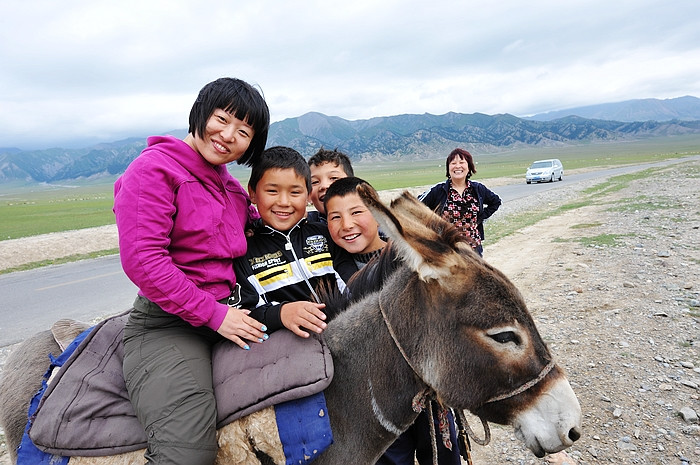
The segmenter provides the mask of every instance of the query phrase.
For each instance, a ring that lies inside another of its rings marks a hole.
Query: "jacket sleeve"
[[[483,195],[482,201],[485,206],[481,217],[481,221],[488,219],[491,216],[498,210],[501,204],[501,200],[499,196],[489,189],[482,185]]]
[[[259,290],[260,288],[254,275],[246,257],[241,257],[234,260],[234,266],[237,282],[240,286],[240,301],[234,306],[238,308],[249,310],[250,312],[249,316],[264,324],[267,328],[267,332],[270,333],[284,327],[281,320],[281,306],[287,302],[271,303],[266,301],[264,290],[262,295]]]
[[[420,201],[434,211],[440,206],[439,198],[438,194],[440,186],[440,184],[437,184],[427,191],[424,192],[418,196],[418,200]]]
[[[329,242],[333,259],[333,267],[336,272],[343,280],[347,284],[351,276],[359,270],[351,254],[341,247],[337,246],[329,237]]]
[[[163,166],[141,162],[138,158],[115,184],[114,209],[119,235],[120,258],[124,272],[139,289],[140,294],[159,305],[166,312],[177,315],[194,326],[205,325],[217,331],[227,312],[227,307],[217,301],[212,294],[201,289],[180,269],[176,266],[168,250],[171,242],[170,232],[173,228],[175,213],[175,185]]]

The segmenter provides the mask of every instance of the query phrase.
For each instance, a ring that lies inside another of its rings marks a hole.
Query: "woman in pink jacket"
[[[243,80],[222,78],[205,85],[190,111],[188,135],[182,140],[168,136],[149,137],[147,146],[114,184],[114,208],[119,234],[120,256],[124,272],[140,288],[124,332],[124,373],[130,398],[148,437],[147,464],[213,464],[216,456],[216,407],[212,389],[211,346],[224,337],[247,349],[249,342],[261,342],[267,338],[265,327],[242,311],[227,305],[235,301],[236,281],[232,264],[234,258],[246,254],[245,228],[258,216],[245,190],[227,171],[226,164],[232,162],[252,166],[265,148],[269,125],[269,110],[261,94]]]

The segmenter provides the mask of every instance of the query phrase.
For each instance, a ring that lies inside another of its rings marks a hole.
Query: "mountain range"
[[[626,122],[643,121],[666,121],[675,120],[688,121],[700,119],[700,99],[690,96],[662,100],[656,99],[641,99],[579,107],[572,109],[553,111],[534,115],[526,119],[548,121],[572,115],[592,119],[600,119]]]
[[[381,159],[404,160],[441,157],[457,146],[482,153],[495,152],[530,146],[570,145],[583,143],[619,141],[680,134],[700,133],[700,99],[688,96],[670,100],[647,99],[583,107],[520,118],[509,114],[488,115],[480,113],[466,114],[450,112],[443,115],[421,114],[408,114],[351,121],[339,117],[313,112],[271,124],[267,146],[282,145],[293,147],[307,158],[321,148],[337,148],[346,153],[356,162]],[[54,183],[76,179],[121,174],[145,146],[145,138],[134,138],[100,144],[80,149],[53,149],[26,151],[0,148],[0,184],[13,181]],[[176,137],[184,137],[186,130],[181,129],[169,132]]]

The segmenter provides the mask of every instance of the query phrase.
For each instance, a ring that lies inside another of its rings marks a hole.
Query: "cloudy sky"
[[[520,116],[579,106],[641,98],[670,98],[692,95],[700,97],[700,2],[696,0],[534,0],[526,3],[520,0],[360,0],[346,1],[254,0],[245,2],[220,0],[4,0],[0,15],[0,147],[36,148],[81,146],[93,141],[110,141],[130,136],[141,136],[187,127],[187,115],[201,86],[221,76],[239,77],[263,89],[274,122],[313,111],[353,120],[407,113],[509,113]]]

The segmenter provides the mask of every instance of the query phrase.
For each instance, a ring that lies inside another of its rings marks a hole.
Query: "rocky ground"
[[[700,465],[700,387],[700,160],[660,169],[653,177],[636,180],[598,197],[585,190],[603,181],[591,181],[519,201],[505,203],[491,221],[493,227],[516,214],[564,205],[575,200],[584,200],[585,206],[548,218],[485,247],[485,258],[508,275],[522,292],[541,333],[561,366],[566,370],[573,388],[579,397],[584,417],[584,437],[567,451],[577,463],[656,464]],[[516,440],[511,429],[492,425],[492,443],[486,447],[473,445],[473,464],[546,464],[546,459],[537,459]],[[80,233],[80,248],[88,242],[97,250],[114,248],[113,230],[108,227]],[[29,257],[41,238],[11,241],[14,255]],[[74,254],[78,245],[69,233],[62,233],[61,246]],[[10,463],[2,443],[0,447],[0,465]],[[55,240],[45,254],[58,254]],[[1,365],[11,348],[1,348]],[[486,184],[496,188],[498,180]]]
[[[654,177],[631,182],[628,187],[591,201],[591,205],[540,222],[485,248],[485,258],[508,275],[522,292],[541,333],[559,362],[567,371],[572,385],[579,398],[584,416],[584,437],[568,451],[580,464],[601,463],[643,464],[700,464],[700,427],[697,421],[700,403],[700,163],[694,162],[661,170]],[[509,429],[496,427],[491,445],[487,447],[474,446],[474,463],[546,464],[535,458],[517,442]]]

